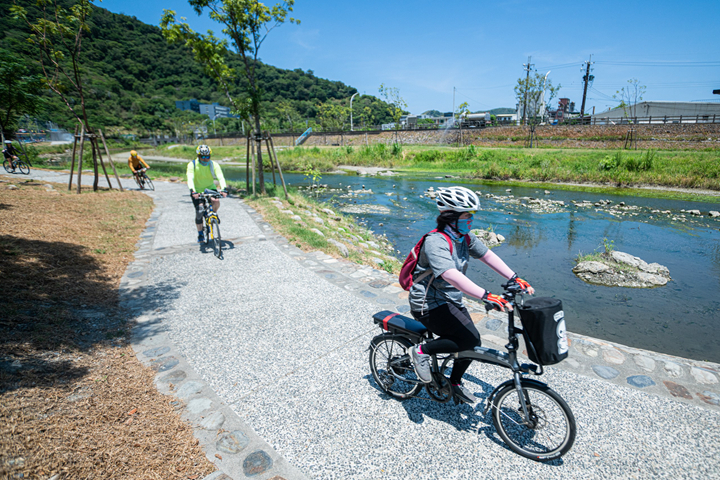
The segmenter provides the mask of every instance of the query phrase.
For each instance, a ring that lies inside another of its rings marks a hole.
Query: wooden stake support
[[[84,124],[82,130],[80,137],[81,140],[80,145],[78,165],[77,184],[77,194],[81,194],[81,186],[82,168],[84,148],[85,140],[86,136],[84,134]]]
[[[109,161],[113,170],[115,176],[118,183],[119,188],[121,192],[124,191],[121,182],[117,173],[116,169],[105,140],[104,135],[100,129],[98,129],[99,134],[101,139]]]
[[[281,179],[282,184],[286,199],[289,199],[285,181],[283,176],[277,155],[275,150],[274,143],[272,138],[268,132],[269,147],[268,149],[274,157],[278,172]]]
[[[71,162],[71,166],[69,179],[68,190],[71,191],[72,187],[72,180],[74,171],[75,161],[75,157],[77,149],[78,137],[78,127],[76,124],[73,138],[74,138],[72,155]],[[84,126],[83,131],[84,133]]]

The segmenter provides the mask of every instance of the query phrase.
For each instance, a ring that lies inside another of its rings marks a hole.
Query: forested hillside
[[[230,106],[214,81],[206,76],[195,62],[186,47],[167,44],[158,27],[145,24],[134,17],[110,12],[97,6],[90,17],[91,30],[84,35],[82,55],[87,108],[91,125],[113,132],[172,132],[190,115],[176,110],[174,101],[194,98],[203,103],[215,102]],[[264,90],[263,106],[267,129],[304,129],[307,119],[312,124],[317,119],[320,104],[341,104],[347,107],[350,96],[358,90],[339,81],[332,81],[316,77],[311,70],[285,70],[262,64],[259,69],[259,78]],[[0,50],[0,55],[22,57],[39,72],[36,53],[27,41],[29,30],[23,21],[13,19],[9,12],[13,0],[0,0]],[[373,96],[363,95],[355,98],[353,104],[356,126],[363,121],[376,124],[391,121],[386,104]],[[73,118],[58,97],[49,92],[42,120],[51,120],[67,128],[72,128]],[[38,12],[35,0],[17,0],[33,17]],[[225,122],[226,128],[237,129],[237,122]],[[236,58],[229,58],[230,66],[240,65]],[[58,0],[60,4],[71,5],[71,0]]]

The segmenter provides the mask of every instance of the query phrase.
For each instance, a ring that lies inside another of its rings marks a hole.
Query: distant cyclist
[[[457,186],[440,189],[436,201],[440,214],[436,219],[438,232],[429,234],[423,243],[413,275],[418,281],[410,288],[409,299],[412,315],[438,337],[421,345],[409,347],[408,351],[418,378],[425,383],[431,383],[430,355],[453,353],[472,349],[481,344],[480,335],[463,303],[463,293],[479,299],[501,311],[512,309],[506,300],[478,286],[465,275],[470,257],[479,259],[503,277],[519,284],[529,293],[535,292],[528,283],[521,279],[494,253],[486,247],[480,239],[470,232],[474,214],[479,207],[479,200],[476,194],[467,188]],[[462,384],[461,380],[472,360],[456,359],[450,376],[453,392],[457,398],[466,403],[474,403],[478,400]],[[454,244],[451,251],[450,240]],[[419,276],[429,271],[423,278]]]
[[[143,172],[150,168],[147,164],[138,153],[136,150],[132,150],[128,159],[128,165],[135,176],[137,177],[140,172]]]
[[[195,209],[195,221],[198,233],[198,243],[204,242],[203,225],[203,208],[199,197],[198,192],[202,193],[207,189],[218,191],[213,179],[213,173],[219,182],[223,197],[227,197],[226,188],[226,183],[220,166],[215,162],[211,161],[211,156],[212,152],[209,146],[205,145],[199,145],[196,150],[197,155],[196,159],[188,163],[187,168],[187,182]],[[217,212],[219,208],[219,199],[211,198],[213,210]]]
[[[12,168],[15,169],[15,161],[19,159],[18,154],[12,144],[12,140],[5,140],[4,144],[3,155],[9,162]]]

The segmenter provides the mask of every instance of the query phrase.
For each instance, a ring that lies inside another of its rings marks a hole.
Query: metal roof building
[[[662,101],[644,101],[628,107],[619,107],[593,115],[591,123],[604,124],[629,123],[629,119],[634,119],[633,123],[720,123],[720,102],[684,102]]]

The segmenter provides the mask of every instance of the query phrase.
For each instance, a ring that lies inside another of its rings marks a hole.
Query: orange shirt
[[[131,155],[128,160],[128,165],[133,173],[135,173],[136,169],[140,168],[140,164],[144,165],[144,168],[150,168],[142,158],[142,157],[138,155],[134,159]]]

